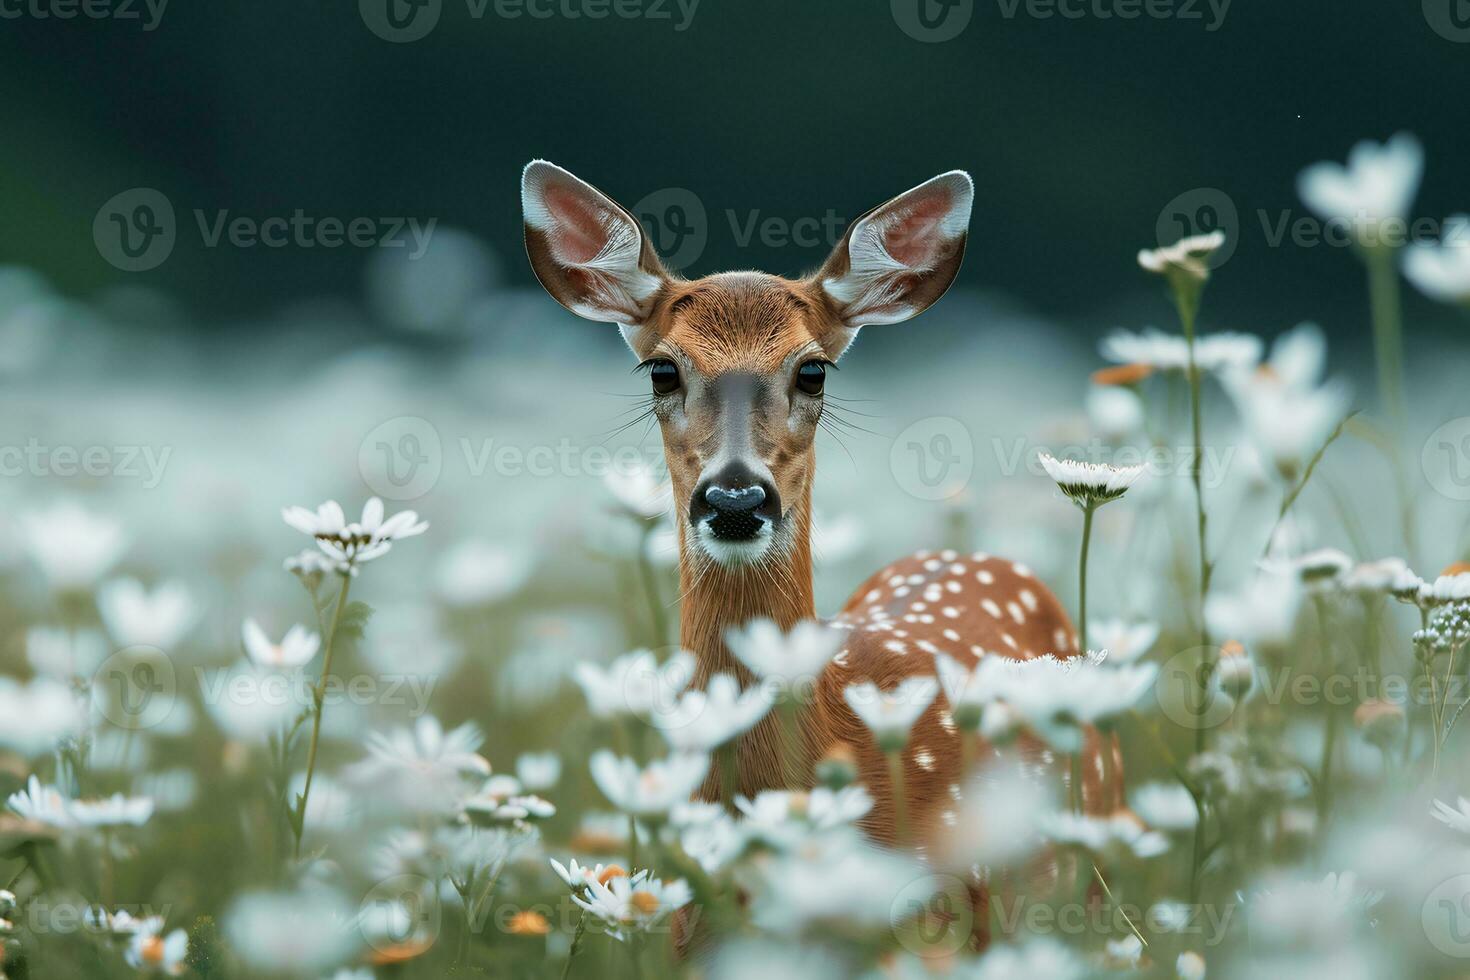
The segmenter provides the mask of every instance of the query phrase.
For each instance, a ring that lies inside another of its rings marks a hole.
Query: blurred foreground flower
[[[880,750],[886,753],[897,752],[907,744],[912,727],[933,702],[939,691],[939,682],[934,676],[915,676],[906,678],[890,691],[884,692],[871,682],[848,685],[843,692],[845,701],[874,736]]]
[[[635,760],[619,757],[607,750],[599,750],[592,755],[590,762],[592,775],[600,791],[615,807],[627,814],[648,817],[666,814],[674,806],[687,800],[703,781],[709,768],[710,757],[702,753],[678,753],[640,768]]]
[[[452,808],[465,794],[467,778],[488,777],[491,771],[490,763],[476,751],[484,741],[480,731],[473,723],[466,723],[446,733],[437,719],[430,714],[416,719],[412,728],[398,727],[387,733],[372,730],[367,737],[368,757],[349,766],[343,773],[349,780],[387,793],[397,804],[421,812],[441,812]]]
[[[0,747],[8,748],[28,758],[53,751],[62,740],[79,737],[85,727],[86,720],[76,696],[68,686],[56,680],[40,676],[25,683],[0,675]]]
[[[166,582],[159,584],[150,594],[137,579],[125,578],[107,582],[98,590],[97,605],[109,632],[118,643],[125,646],[142,645],[169,650],[191,629],[200,613],[188,589],[181,582]]]
[[[677,651],[661,664],[650,650],[636,650],[617,658],[605,667],[589,661],[582,661],[575,666],[573,676],[585,695],[589,709],[594,717],[607,719],[628,715],[645,719],[652,717],[660,706],[669,704],[686,688],[694,674],[695,660],[693,653],[682,650]]]
[[[1404,262],[1404,272],[1407,278],[1427,296],[1445,303],[1470,304],[1470,215],[1460,214],[1449,218],[1444,222],[1441,240],[1438,244],[1417,242],[1410,246]]]
[[[1298,179],[1298,192],[1305,203],[1323,219],[1346,223],[1351,228],[1355,242],[1366,249],[1385,245],[1385,234],[1392,234],[1389,222],[1403,223],[1418,189],[1423,170],[1423,151],[1417,140],[1407,133],[1398,133],[1383,145],[1365,139],[1351,149],[1346,166],[1331,162],[1319,162],[1302,171]]]
[[[749,730],[768,713],[773,703],[772,693],[764,687],[754,686],[742,692],[736,679],[728,674],[715,674],[708,679],[705,690],[694,689],[684,692],[672,707],[652,712],[652,720],[672,748],[679,751],[710,752]]]
[[[121,558],[125,545],[125,537],[121,524],[108,518],[95,515],[72,502],[55,503],[46,510],[23,514],[21,518],[24,546],[54,589],[72,590],[89,588]]]
[[[1143,364],[1158,370],[1186,371],[1189,361],[1189,346],[1185,337],[1151,328],[1139,333],[1119,329],[1103,340],[1100,350],[1104,358],[1125,365]],[[1217,373],[1233,369],[1253,368],[1261,359],[1263,347],[1261,340],[1253,335],[1235,332],[1199,335],[1195,341],[1195,363],[1200,371]]]
[[[801,696],[811,688],[844,641],[845,635],[842,631],[812,620],[804,620],[796,623],[787,634],[773,621],[767,618],[756,618],[742,628],[731,628],[725,632],[725,642],[734,656],[760,679],[780,684],[783,697]]]
[[[263,667],[280,668],[293,668],[303,666],[313,658],[318,650],[320,639],[316,633],[307,632],[301,625],[292,625],[279,644],[272,643],[257,623],[252,619],[247,618],[242,625],[242,639],[246,653],[252,662]]]

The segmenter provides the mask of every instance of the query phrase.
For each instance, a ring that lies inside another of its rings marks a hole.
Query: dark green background
[[[168,292],[217,328],[319,295],[359,295],[366,256],[355,250],[205,249],[189,234],[160,269],[130,276],[104,263],[90,241],[92,216],[112,194],[140,184],[164,190],[186,221],[192,207],[252,214],[417,215],[474,231],[505,256],[507,282],[531,282],[519,251],[518,170],[533,155],[555,159],[630,204],[658,187],[685,186],[699,193],[716,223],[696,272],[742,266],[794,273],[818,263],[824,248],[738,248],[724,226],[724,209],[790,218],[835,211],[848,217],[944,168],[969,168],[980,188],[963,284],[1006,291],[1041,311],[1106,327],[1130,299],[1156,287],[1135,270],[1133,252],[1152,241],[1160,207],[1178,192],[1204,185],[1224,189],[1241,209],[1242,243],[1211,294],[1234,326],[1273,331],[1302,318],[1320,318],[1331,332],[1360,337],[1365,315],[1359,268],[1340,248],[1269,248],[1255,212],[1297,208],[1294,174],[1315,159],[1342,159],[1354,140],[1410,129],[1424,141],[1430,162],[1416,213],[1437,218],[1470,207],[1470,116],[1464,109],[1470,50],[1433,32],[1418,1],[1236,0],[1218,32],[1199,21],[1004,18],[997,0],[976,0],[973,23],[956,41],[920,44],[897,27],[886,0],[703,0],[689,31],[649,20],[471,19],[463,0],[446,0],[438,29],[418,43],[391,45],[368,32],[353,0],[172,0],[157,30],[146,34],[137,21],[0,20],[0,259],[36,266],[66,292],[85,297],[111,285],[145,283]]]

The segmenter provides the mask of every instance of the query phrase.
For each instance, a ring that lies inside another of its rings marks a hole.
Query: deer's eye
[[[669,395],[679,388],[679,375],[677,367],[673,361],[665,359],[657,359],[650,362],[648,368],[654,395]]]
[[[809,361],[804,363],[799,367],[796,378],[796,385],[799,390],[808,395],[817,396],[823,394],[826,370],[826,363],[819,361]]]

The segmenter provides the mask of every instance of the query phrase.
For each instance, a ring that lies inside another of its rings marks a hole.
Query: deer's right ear
[[[668,276],[637,220],[609,197],[567,171],[547,161],[534,160],[523,170],[522,199],[526,248],[536,276],[552,297],[576,314],[595,321],[634,325],[645,322]]]

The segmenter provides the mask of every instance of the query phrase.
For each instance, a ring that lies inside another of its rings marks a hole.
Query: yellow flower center
[[[141,959],[146,964],[154,966],[160,965],[164,962],[165,950],[164,940],[157,935],[149,937],[142,945],[141,952]]]
[[[630,904],[642,915],[651,915],[659,909],[659,903],[657,897],[650,892],[644,891],[635,891],[630,898]]]

